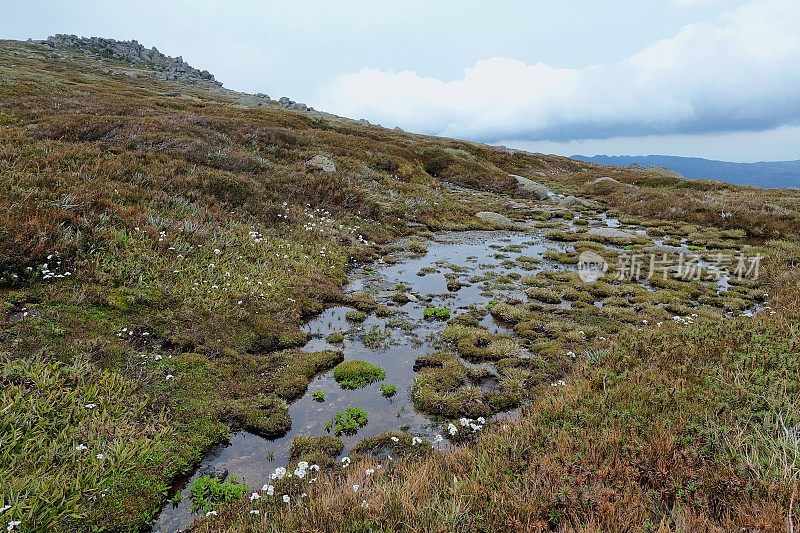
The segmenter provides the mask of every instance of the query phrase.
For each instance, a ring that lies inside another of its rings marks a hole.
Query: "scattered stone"
[[[478,212],[475,216],[483,221],[491,223],[497,226],[510,227],[517,226],[514,222],[506,216],[495,212],[485,211],[483,212]]]
[[[509,176],[515,178],[520,189],[527,193],[531,194],[536,198],[540,200],[544,200],[548,199],[551,193],[547,187],[539,183],[519,175],[509,174]]]
[[[578,198],[574,196],[570,195],[560,200],[558,205],[561,207],[565,207],[570,208],[580,203]]]
[[[227,478],[229,472],[227,468],[218,469],[212,465],[207,465],[199,470],[198,473],[201,476],[207,476],[222,482]]]
[[[333,161],[329,158],[323,155],[317,155],[313,157],[313,158],[306,162],[306,166],[313,170],[320,170],[327,173],[331,173],[336,172],[336,167]]]

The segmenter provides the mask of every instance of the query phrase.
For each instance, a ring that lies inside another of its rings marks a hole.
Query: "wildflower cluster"
[[[69,277],[73,274],[69,271],[61,272],[62,261],[55,254],[49,254],[47,257],[47,261],[40,266],[40,273],[42,277],[42,280],[61,279]],[[28,267],[28,271],[32,270],[32,267]]]

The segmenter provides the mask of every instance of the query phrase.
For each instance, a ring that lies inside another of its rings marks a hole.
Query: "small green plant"
[[[381,392],[384,397],[389,398],[393,397],[397,392],[397,386],[393,384],[382,384],[380,387]]]
[[[368,420],[368,413],[363,409],[350,406],[344,412],[338,411],[333,419],[326,422],[325,427],[326,431],[334,430],[337,435],[343,434],[352,435],[356,433],[359,429],[367,424]]]
[[[191,485],[190,491],[193,502],[192,511],[199,511],[203,513],[207,513],[214,510],[220,505],[239,499],[246,493],[247,487],[236,482],[235,476],[230,476],[229,481],[223,481],[215,477],[204,475],[197,478]]]
[[[315,401],[320,402],[324,402],[326,398],[326,395],[324,391],[320,389],[317,389],[319,390],[315,390],[312,394],[312,397]]]
[[[334,368],[333,377],[342,388],[351,389],[355,389],[360,388],[385,378],[385,370],[369,362],[360,360],[349,360],[339,364]]]
[[[443,307],[426,307],[423,311],[423,317],[426,319],[432,319],[445,320],[449,319],[451,313],[450,309]]]
[[[378,326],[373,325],[368,332],[367,332],[360,338],[365,347],[372,349],[378,349],[384,347],[387,343],[387,341],[391,335],[391,333],[385,329],[381,330]]]

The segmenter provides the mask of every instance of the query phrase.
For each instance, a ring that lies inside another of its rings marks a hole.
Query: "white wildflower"
[[[250,501],[254,501],[259,499],[260,497],[260,496],[257,492],[253,492],[250,497]]]
[[[454,435],[456,434],[458,430],[454,424],[450,423],[448,425],[448,433],[449,431],[450,435]]]
[[[88,449],[88,448],[89,447],[84,444],[78,444],[75,449],[78,451],[84,451]]]
[[[252,509],[254,510],[250,510],[249,513],[251,515],[258,515],[260,514],[260,510],[256,509]]]
[[[288,495],[283,495],[282,499],[284,503],[289,504],[290,502],[290,496]]]
[[[218,514],[217,511],[210,511],[206,513],[206,517],[215,516],[219,515]]]
[[[397,443],[399,442],[399,438],[395,436],[392,436],[391,439],[393,442]]]
[[[369,476],[373,474],[374,474],[375,470],[371,468],[370,468],[365,471],[365,473],[368,477]]]
[[[352,487],[352,488],[354,492],[358,492],[360,485],[356,484],[355,483]]]

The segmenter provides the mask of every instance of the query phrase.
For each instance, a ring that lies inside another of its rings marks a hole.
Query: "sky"
[[[562,155],[583,154],[636,155],[659,154],[704,157],[733,161],[790,160],[800,158],[800,0],[545,0],[329,1],[183,0],[93,1],[0,0],[0,39],[42,39],[57,32],[135,40],[173,56],[180,55],[193,66],[211,71],[227,88],[287,97],[329,112],[422,133],[455,137]]]

